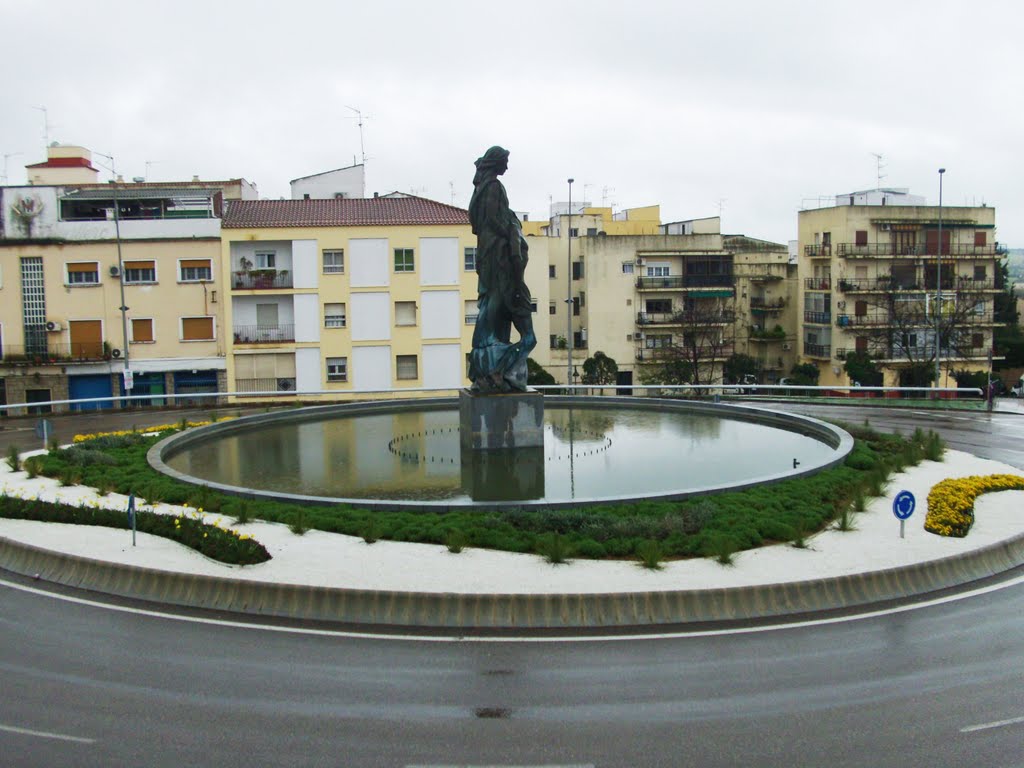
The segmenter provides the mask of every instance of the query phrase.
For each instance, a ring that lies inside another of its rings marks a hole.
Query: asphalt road
[[[952,602],[864,619],[737,634],[585,642],[440,642],[278,632],[246,627],[181,621],[66,601],[0,584],[0,764],[7,766],[275,765],[370,766],[687,766],[785,765],[800,766],[1024,766],[1024,574],[1015,574],[1010,586]],[[862,423],[865,416],[879,429],[937,428],[952,446],[1024,467],[1024,417],[1003,414],[871,412],[858,408],[832,409],[847,421]],[[799,411],[828,417],[828,408],[799,406]]]

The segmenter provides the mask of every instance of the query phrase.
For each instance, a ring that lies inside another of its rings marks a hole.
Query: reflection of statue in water
[[[532,324],[530,292],[524,281],[524,272],[528,259],[528,247],[518,219],[509,206],[506,192],[498,177],[507,171],[509,151],[495,145],[475,162],[474,190],[469,207],[469,216],[473,231],[477,236],[476,268],[478,275],[478,315],[474,332],[468,374],[474,391],[489,392],[525,391],[527,379],[527,359],[536,342]],[[513,325],[521,338],[513,345],[510,338]]]

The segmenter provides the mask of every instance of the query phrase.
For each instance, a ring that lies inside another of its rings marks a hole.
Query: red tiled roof
[[[230,201],[222,221],[222,228],[342,226],[419,225],[456,225],[469,223],[467,210],[423,198],[410,196],[401,198],[385,198]]]
[[[69,167],[83,167],[92,170],[98,170],[93,167],[88,159],[81,157],[58,157],[56,158],[49,158],[47,161],[24,166],[27,168],[46,168]]]

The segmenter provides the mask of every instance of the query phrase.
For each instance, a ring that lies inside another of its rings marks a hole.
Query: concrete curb
[[[447,629],[587,629],[747,620],[861,606],[959,586],[1024,564],[1024,534],[962,555],[898,568],[799,582],[722,589],[586,594],[467,594],[382,591],[311,587],[171,572],[119,564],[51,551],[0,537],[0,567],[19,574],[82,589],[174,605],[256,615],[355,624]]]

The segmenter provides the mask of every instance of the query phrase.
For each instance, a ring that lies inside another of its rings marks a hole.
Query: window
[[[464,300],[464,320],[466,325],[474,325],[477,321],[479,312],[478,309],[478,300]]]
[[[323,257],[323,273],[328,274],[339,274],[344,273],[344,249],[335,249],[333,250],[324,250],[322,255]]]
[[[580,299],[578,296],[572,298],[572,312],[574,316],[580,316]]]
[[[278,328],[279,322],[279,308],[277,303],[258,303],[256,306],[256,319],[258,328],[269,329],[274,329]]]
[[[974,234],[974,243],[975,247],[983,247],[987,245],[987,233],[984,231],[976,231]]]
[[[124,279],[126,284],[148,283],[156,283],[155,261],[149,260],[147,261],[127,261],[123,262],[124,272]]]
[[[971,347],[977,349],[983,347],[984,343],[984,334],[971,334]]]
[[[149,318],[145,319],[133,319],[131,321],[131,343],[154,343],[153,323],[153,319]]]
[[[572,265],[572,280],[578,280],[582,279],[583,273],[583,262],[574,262]]]
[[[418,378],[418,367],[416,355],[397,355],[396,360],[396,378],[400,380],[412,380]]]
[[[329,357],[326,359],[327,375],[327,382],[347,382],[347,357]]]
[[[550,334],[549,337],[549,348],[553,349],[557,348],[558,339],[557,334]]]
[[[868,246],[868,234],[866,230],[857,230],[855,233],[855,246]]]
[[[665,277],[669,276],[669,265],[654,265],[646,267],[647,277]]]
[[[414,272],[414,252],[412,248],[394,248],[394,272]]]
[[[597,228],[595,227],[590,227],[592,228],[587,228],[587,235],[588,237],[592,237],[597,236],[598,232]]]
[[[347,320],[346,315],[346,305],[343,303],[325,303],[324,308],[325,318],[324,322],[325,328],[345,328]]]
[[[670,314],[672,311],[672,299],[647,299],[645,302],[645,312],[649,314]]]
[[[553,265],[549,265],[549,278],[552,279],[556,278],[556,267]]]
[[[671,346],[672,338],[670,334],[666,335],[656,334],[647,334],[645,340],[645,347],[648,349],[652,349],[667,348]]]
[[[630,275],[634,273],[634,262],[622,262],[622,273],[625,274],[630,274]]]
[[[569,236],[572,237],[579,237],[579,229],[577,228],[570,228],[569,232]]]
[[[212,281],[212,271],[211,260],[207,259],[187,259],[179,261],[180,276],[179,278],[181,282],[187,282]]]
[[[475,271],[476,267],[476,255],[477,249],[474,247],[466,247],[464,250],[464,271]]]
[[[69,263],[66,265],[68,281],[69,285],[99,285],[99,268],[97,262],[87,262],[85,263]]]
[[[181,341],[206,341],[214,339],[214,319],[211,315],[204,317],[185,317],[181,318]]]
[[[416,303],[412,301],[397,301],[395,304],[395,326],[416,326]]]
[[[258,269],[272,269],[276,268],[276,251],[255,251],[255,267]]]
[[[987,277],[986,268],[984,265],[975,265],[973,273],[973,279],[976,281],[985,281]]]
[[[581,290],[580,295],[580,299],[579,299],[581,308],[586,306],[586,301],[585,292]]]
[[[549,315],[556,315],[557,311],[557,307],[556,302],[552,301],[549,304]]]

